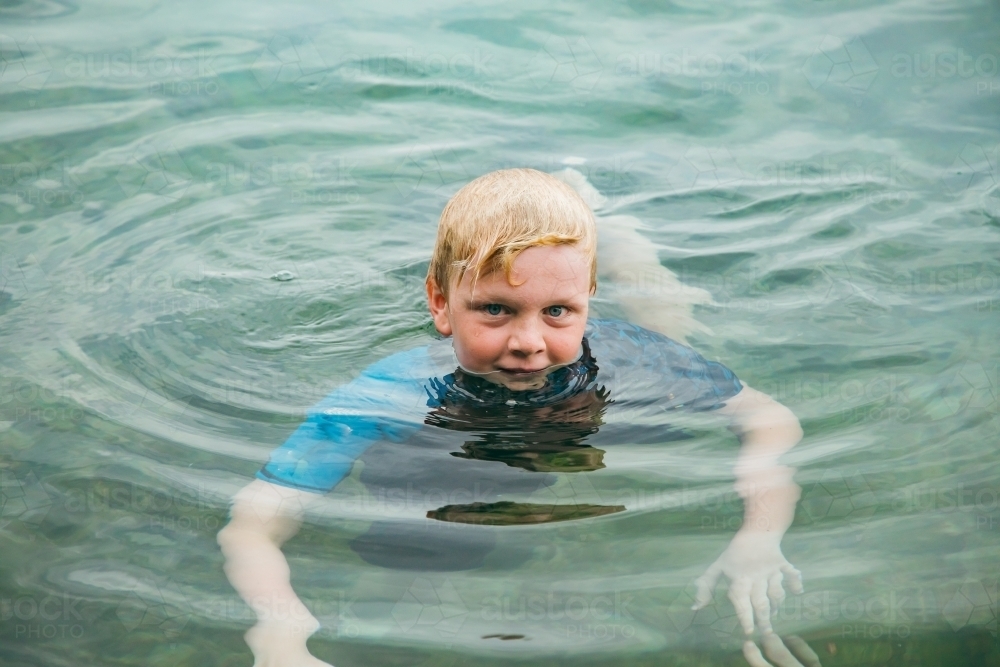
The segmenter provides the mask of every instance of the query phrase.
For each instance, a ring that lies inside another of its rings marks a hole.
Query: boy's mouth
[[[496,367],[495,370],[477,373],[462,369],[472,374],[494,383],[499,384],[516,391],[539,389],[546,384],[549,373],[560,366],[549,366],[537,369],[531,368],[518,368]]]
[[[548,366],[543,368],[533,369],[522,369],[500,368],[501,371],[515,376],[528,376],[536,374],[544,371],[548,369]]]
[[[552,366],[535,369],[500,368],[496,378],[500,384],[506,385],[509,389],[518,390],[529,390],[540,389],[546,384],[548,373],[555,369]]]

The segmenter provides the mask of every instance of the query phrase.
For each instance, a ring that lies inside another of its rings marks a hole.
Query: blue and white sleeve
[[[326,493],[349,475],[354,462],[373,443],[380,440],[400,442],[422,426],[426,411],[427,395],[419,373],[427,367],[426,348],[420,348],[390,356],[368,367],[357,378],[333,391],[307,412],[307,418],[282,446],[272,452],[269,460],[256,475],[258,479],[306,491]]]

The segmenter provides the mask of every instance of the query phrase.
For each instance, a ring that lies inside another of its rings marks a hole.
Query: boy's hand
[[[728,596],[734,606],[747,639],[744,644],[743,653],[752,667],[762,667],[773,664],[783,667],[815,667],[820,665],[818,657],[799,637],[787,637],[784,642],[773,631],[771,617],[781,605],[785,597],[783,582],[787,576],[789,588],[798,595],[803,592],[801,573],[785,559],[780,548],[780,536],[749,530],[738,532],[726,550],[696,581],[697,588],[696,601],[691,609],[700,610],[713,600],[713,592],[721,575],[725,574],[730,583]],[[772,663],[767,662],[752,639],[755,615],[765,653]]]
[[[730,581],[728,596],[735,608],[745,634],[752,635],[754,628],[754,616],[756,612],[757,623],[763,633],[773,632],[770,619],[784,601],[785,593],[782,583],[787,575],[790,589],[797,594],[803,593],[802,579],[799,571],[786,560],[781,551],[779,542],[766,534],[740,531],[736,534],[726,551],[695,581],[698,588],[694,610],[706,607],[711,602],[714,589],[721,575],[725,574]]]
[[[328,663],[321,660],[310,654],[306,645],[306,640],[320,626],[314,617],[304,622],[294,621],[261,621],[254,625],[245,635],[246,642],[254,654],[254,667],[334,667]]]

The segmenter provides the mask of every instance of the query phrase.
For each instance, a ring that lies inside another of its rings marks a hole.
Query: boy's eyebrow
[[[490,304],[507,305],[507,302],[501,298],[471,298],[466,301],[467,307],[471,308],[475,308]]]
[[[490,304],[495,304],[502,305],[506,307],[514,307],[518,301],[511,301],[502,297],[482,297],[470,298],[465,301],[467,309],[475,309]],[[571,305],[574,300],[573,298],[561,299],[553,298],[550,305],[560,305],[567,306]]]

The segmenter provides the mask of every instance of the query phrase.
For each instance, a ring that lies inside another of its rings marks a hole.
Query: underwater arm
[[[744,386],[742,390],[717,411],[731,418],[730,429],[735,432],[741,444],[735,468],[736,489],[745,504],[745,516],[741,529],[770,535],[779,541],[793,520],[795,507],[799,497],[799,488],[793,479],[794,469],[779,463],[779,457],[800,441],[803,433],[797,418],[788,408],[762,392]]]
[[[365,369],[358,378],[332,392],[309,411],[307,419],[272,454],[255,479],[234,496],[230,522],[217,535],[225,560],[224,571],[241,598],[256,612],[257,622],[244,636],[254,654],[255,666],[320,667],[327,664],[309,654],[305,641],[319,628],[319,622],[297,596],[290,583],[290,569],[280,547],[298,532],[307,509],[349,475],[356,459],[377,439],[401,440],[421,424],[427,398],[420,383],[411,379],[427,372],[427,353],[420,348],[388,357]]]
[[[745,387],[717,411],[731,418],[730,428],[739,438],[741,445],[735,468],[736,490],[744,502],[744,520],[727,549],[696,582],[698,588],[694,610],[708,606],[719,577],[724,573],[730,582],[728,595],[734,606],[747,638],[742,652],[753,667],[770,665],[751,638],[756,622],[767,657],[775,664],[784,667],[819,666],[818,656],[798,637],[779,638],[773,631],[771,617],[786,597],[782,583],[786,580],[791,590],[798,594],[803,592],[801,573],[783,556],[780,545],[782,537],[794,519],[795,506],[800,496],[800,487],[793,481],[794,469],[779,462],[779,458],[801,440],[803,433],[798,420],[789,409],[762,392]]]
[[[217,539],[225,558],[224,570],[229,580],[241,597],[255,612],[258,622],[246,633],[245,638],[255,657],[254,667],[285,665],[299,667],[320,667],[328,664],[312,656],[306,646],[306,641],[319,627],[319,623],[294,592],[290,582],[290,569],[280,546],[298,532],[306,508],[318,495],[255,479],[234,496],[230,522],[219,532]]]

